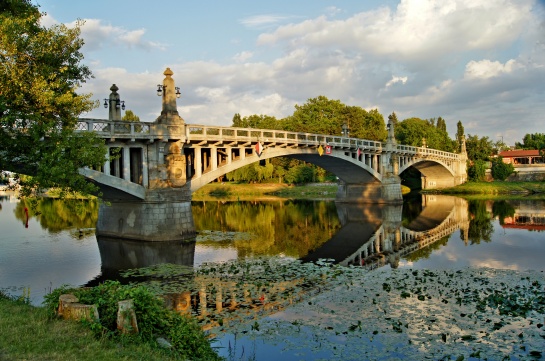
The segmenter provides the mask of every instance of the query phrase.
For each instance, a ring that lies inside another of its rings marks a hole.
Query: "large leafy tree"
[[[399,122],[395,128],[396,139],[402,144],[420,147],[424,145],[424,138],[427,147],[444,151],[453,152],[455,148],[455,142],[450,139],[446,130],[435,126],[435,119],[425,120],[413,117]]]
[[[535,133],[531,134],[527,134],[523,137],[523,141],[522,143],[518,142],[515,143],[515,148],[520,149],[527,149],[531,150],[538,149],[544,149],[545,147],[545,134],[543,133]]]
[[[349,130],[349,135],[353,137],[381,141],[386,139],[387,133],[384,118],[376,109],[369,111],[357,106],[348,106],[344,104],[339,100],[331,100],[324,96],[319,96],[315,98],[308,99],[306,103],[302,105],[296,105],[293,115],[288,117],[280,122],[281,127],[286,130],[300,132],[304,132],[333,135],[341,135],[344,124]]]
[[[79,38],[81,22],[74,28],[58,25],[47,28],[40,25],[41,12],[28,0],[3,0],[0,4],[0,168],[32,176],[28,182],[22,182],[24,196],[44,188],[59,187],[64,191],[73,190],[87,193],[97,190],[78,173],[78,169],[84,167],[97,167],[102,164],[106,152],[102,142],[92,134],[75,132],[78,115],[95,107],[90,94],[77,94],[78,89],[91,75],[90,69],[81,63],[83,56],[80,50],[84,42]]]
[[[319,96],[315,98],[308,99],[306,103],[302,105],[295,105],[295,110],[292,116],[290,116],[283,120],[282,127],[286,130],[297,132],[303,132],[334,135],[341,135],[343,125],[345,118],[344,114],[346,106],[338,100],[331,100],[324,96]]]
[[[477,135],[472,135],[468,134],[466,141],[466,146],[468,158],[471,162],[479,161],[489,161],[491,155],[493,155],[495,150],[493,141],[486,136],[482,137],[478,137]]]
[[[280,129],[278,121],[275,117],[266,115],[253,115],[247,116],[242,118],[239,113],[236,113],[233,118],[232,126],[235,127],[245,128],[264,129]]]

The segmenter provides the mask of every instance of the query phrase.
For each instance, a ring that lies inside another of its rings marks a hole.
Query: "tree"
[[[293,115],[286,118],[280,122],[281,129],[298,132],[304,132],[333,135],[341,135],[343,124],[349,128],[349,135],[353,137],[379,141],[385,140],[387,136],[386,126],[382,115],[375,109],[368,112],[362,108],[357,106],[348,106],[344,104],[339,100],[331,100],[324,96],[319,96],[316,98],[308,99],[307,103],[300,105],[296,105]]]
[[[282,128],[286,130],[297,132],[304,132],[334,135],[341,135],[343,125],[345,121],[345,105],[338,100],[330,100],[324,96],[319,96],[316,98],[312,98],[302,105],[295,105],[295,110],[293,115],[284,119]]]
[[[234,117],[233,115],[232,126],[235,127],[242,127],[242,119],[239,113],[235,113]]]
[[[345,117],[347,120],[347,124],[350,124],[350,136],[357,138],[379,141],[385,141],[387,137],[387,132],[385,122],[383,116],[375,109],[367,111],[360,107],[354,106],[347,106],[345,109]]]
[[[395,129],[396,139],[402,144],[420,147],[423,146],[423,140],[425,139],[427,147],[450,152],[454,151],[454,143],[450,138],[447,132],[437,128],[434,124],[435,120],[429,120],[429,121],[414,117],[400,121]]]
[[[140,118],[136,115],[134,114],[132,110],[126,110],[125,114],[122,118],[123,121],[140,122]]]
[[[264,129],[281,129],[276,118],[271,116],[265,115],[252,115],[241,118],[240,114],[236,113],[233,118],[233,122],[232,126],[235,127],[245,128]]]
[[[91,100],[91,94],[78,94],[77,90],[91,75],[90,69],[80,63],[83,57],[80,51],[84,41],[79,36],[82,23],[78,22],[74,28],[58,25],[47,28],[40,25],[41,14],[36,6],[31,4],[30,0],[10,0],[1,2],[0,9],[0,140],[0,169],[13,171],[34,176],[27,182],[22,182],[22,197],[45,188],[58,187],[62,189],[61,195],[71,190],[89,193],[98,189],[79,175],[78,169],[85,167],[98,167],[103,163],[106,152],[103,142],[93,134],[85,132],[74,132],[79,114],[89,111],[99,105]]]
[[[458,148],[458,151],[461,151],[462,145],[462,139],[463,139],[465,135],[464,130],[464,126],[462,125],[462,121],[459,120],[457,124],[456,122],[456,140]]]
[[[437,129],[443,132],[447,132],[446,122],[442,117],[438,117],[436,125]]]
[[[473,162],[478,161],[476,160],[488,161],[493,153],[494,155],[494,144],[487,136],[479,138],[477,135],[470,135],[469,133],[466,142],[466,148],[469,160]]]
[[[543,133],[536,133],[532,134],[527,134],[523,137],[523,141],[522,143],[518,142],[515,143],[515,148],[520,149],[527,149],[531,150],[538,149],[544,149],[545,147],[545,134]]]

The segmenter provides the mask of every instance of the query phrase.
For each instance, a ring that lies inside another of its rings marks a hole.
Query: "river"
[[[107,279],[118,278],[121,269],[151,266],[157,263],[173,263],[197,267],[210,262],[222,262],[270,256],[311,261],[327,257],[340,265],[362,267],[374,271],[395,269],[420,270],[427,269],[442,270],[485,267],[496,270],[545,270],[545,202],[538,200],[522,200],[466,201],[460,198],[437,196],[420,196],[410,199],[402,206],[358,206],[338,204],[331,201],[301,201],[285,200],[256,202],[223,201],[193,202],[193,213],[198,236],[194,244],[167,243],[162,245],[97,238],[93,231],[98,209],[96,202],[42,199],[36,203],[19,201],[12,193],[0,194],[0,289],[14,295],[30,291],[30,301],[36,305],[41,304],[44,295],[52,289],[66,284],[75,286],[92,285]],[[260,343],[259,351],[255,350],[256,341],[240,338],[238,347],[254,347],[254,356],[259,360],[275,359],[270,354],[283,353],[285,360],[298,359],[297,352],[288,353],[268,344]],[[219,339],[224,355],[228,356],[229,346],[237,342],[233,334],[228,334]],[[315,359],[329,356],[316,353]]]

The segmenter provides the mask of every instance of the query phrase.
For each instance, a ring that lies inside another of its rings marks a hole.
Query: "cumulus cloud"
[[[240,53],[238,53],[232,58],[237,62],[244,62],[253,57],[253,52],[249,51],[244,51]]]
[[[513,72],[518,66],[515,60],[511,59],[504,64],[502,64],[498,61],[483,60],[479,61],[471,61],[467,64],[464,77],[468,79],[486,79]]]
[[[316,47],[334,46],[347,51],[355,48],[378,57],[385,57],[392,59],[402,56],[407,60],[420,60],[447,56],[453,53],[475,49],[488,49],[503,44],[508,44],[516,39],[527,24],[531,9],[531,0],[512,2],[502,0],[480,1],[469,0],[463,1],[422,1],[402,0],[395,10],[385,7],[371,11],[358,13],[344,20],[329,20],[324,16],[298,23],[281,26],[274,31],[260,35],[257,42],[263,45],[281,42],[285,42],[293,47],[307,46]]]
[[[401,83],[404,84],[407,82],[408,78],[409,77],[406,77],[392,76],[392,79],[386,83],[385,87],[389,87],[397,83]]]
[[[529,132],[538,132],[539,115],[545,112],[543,103],[545,70],[545,49],[538,39],[544,24],[533,9],[531,0],[467,0],[423,1],[403,0],[394,8],[383,7],[332,20],[325,15],[303,20],[277,15],[245,18],[239,22],[248,27],[274,26],[272,30],[261,34],[256,38],[260,55],[267,54],[268,60],[256,59],[256,52],[250,50],[240,51],[232,56],[232,64],[213,61],[193,61],[170,65],[183,94],[178,103],[180,113],[187,123],[229,125],[235,112],[244,115],[265,114],[281,118],[291,114],[295,106],[319,95],[368,109],[377,108],[385,115],[395,111],[400,119],[414,116],[422,118],[441,117],[446,119],[449,132],[454,135],[457,120],[462,121],[467,132],[484,136],[501,127],[506,142],[513,143]],[[135,111],[138,115],[147,114],[151,120],[160,113],[160,100],[153,96],[154,86],[162,80],[162,69],[155,69],[153,73],[123,74],[131,89],[124,97],[138,107]],[[101,46],[105,38],[115,34],[118,40],[136,44],[145,43],[145,31],[120,29],[96,20],[87,28],[90,45]],[[100,82],[99,93],[104,93],[114,81],[103,81],[121,74],[119,68],[96,71],[93,87]],[[122,96],[125,88],[118,84]],[[290,19],[291,24],[279,25]]]
[[[145,29],[129,30],[109,24],[104,24],[100,19],[84,19],[85,23],[81,28],[81,37],[85,40],[84,51],[94,51],[107,46],[122,46],[128,48],[137,48],[148,51],[153,50],[166,50],[166,45],[157,42],[149,41],[144,38],[146,31]],[[75,26],[76,22],[72,22],[66,26]]]

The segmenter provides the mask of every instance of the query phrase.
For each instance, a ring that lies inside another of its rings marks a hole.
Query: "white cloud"
[[[406,77],[392,76],[392,79],[386,83],[385,87],[389,87],[397,83],[401,83],[404,84],[407,82],[408,78],[409,77]]]
[[[245,26],[251,28],[260,28],[273,26],[292,18],[291,16],[280,15],[272,14],[267,14],[265,15],[258,15],[249,17],[239,20],[240,23]]]
[[[188,123],[230,125],[234,112],[244,115],[265,114],[281,118],[291,114],[295,106],[319,95],[368,109],[377,108],[385,115],[395,111],[400,119],[414,116],[422,118],[441,117],[446,119],[449,132],[454,135],[457,120],[461,120],[467,132],[484,136],[500,129],[508,145],[520,140],[526,133],[542,132],[544,106],[545,50],[542,34],[543,23],[531,9],[531,2],[526,0],[474,0],[416,1],[402,0],[394,10],[384,7],[352,15],[345,19],[328,20],[325,16],[278,26],[286,17],[257,17],[244,19],[246,26],[275,25],[275,29],[258,37],[259,55],[269,56],[266,61],[258,61],[253,50],[238,51],[227,64],[214,61],[193,61],[170,65],[183,96],[178,102],[180,114]],[[91,91],[106,95],[112,82],[117,84],[130,109],[151,122],[160,112],[160,99],[154,95],[155,85],[163,80],[162,69],[155,69],[150,73],[124,73],[119,69],[96,69]],[[97,21],[89,25],[88,39],[97,39],[97,46],[103,46],[105,39],[116,34],[119,42],[120,29]],[[141,30],[121,31],[126,42],[138,44],[144,41],[145,31]]]
[[[258,39],[258,43],[263,45],[284,42],[293,47],[307,46],[314,47],[334,47],[348,51],[355,49],[366,52],[374,57],[385,57],[392,60],[402,56],[404,61],[411,60],[425,61],[430,58],[434,59],[444,57],[454,53],[476,49],[488,49],[510,43],[517,39],[529,21],[532,1],[528,0],[512,2],[504,0],[477,1],[473,0],[418,1],[402,0],[395,11],[385,7],[370,11],[358,13],[344,20],[328,20],[322,17],[280,27],[273,32],[262,34]]]
[[[241,62],[245,62],[249,59],[253,57],[253,52],[249,51],[243,51],[243,52],[236,54],[232,59],[239,63]]]
[[[145,29],[129,30],[103,23],[100,19],[84,19],[85,23],[81,28],[81,35],[85,42],[84,47],[85,51],[94,51],[106,46],[123,46],[127,48],[137,48],[148,51],[153,50],[166,50],[166,45],[146,40],[144,38],[146,31]],[[72,22],[67,26],[75,26],[76,22]]]
[[[483,60],[479,61],[470,61],[466,66],[464,77],[468,79],[486,79],[498,76],[502,74],[512,73],[515,69],[521,67],[512,59],[503,64],[498,61]]]

